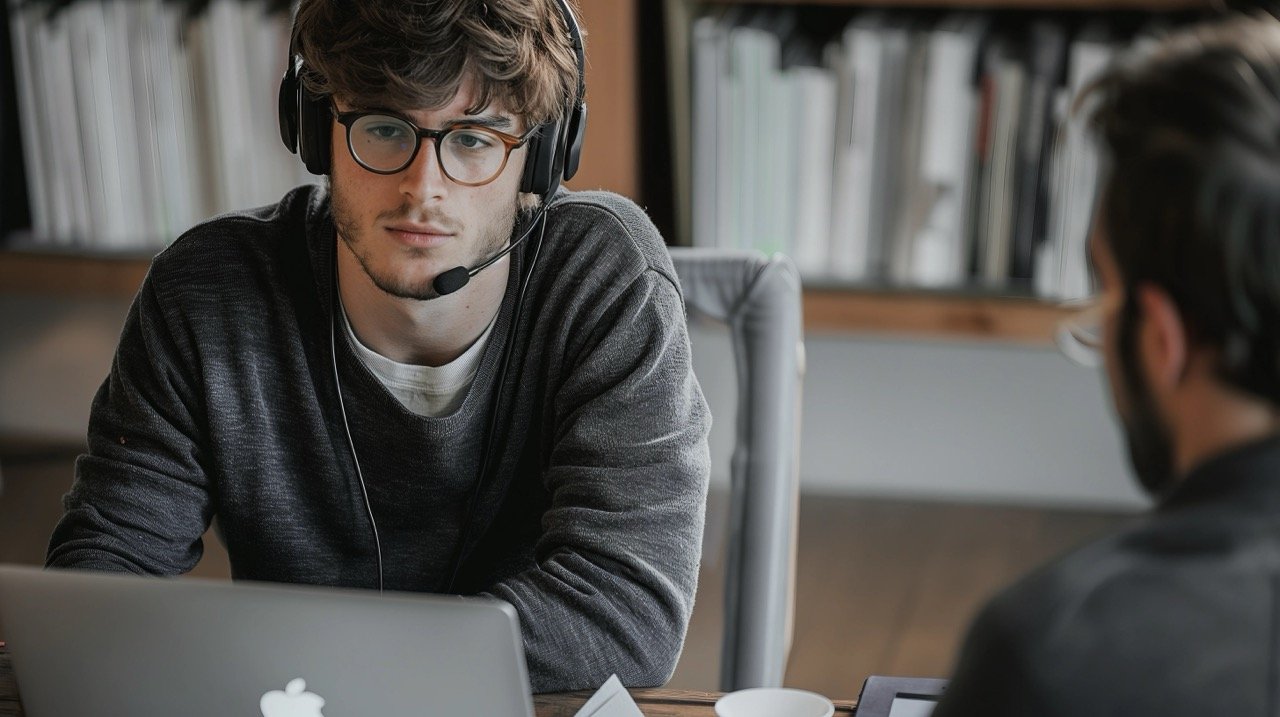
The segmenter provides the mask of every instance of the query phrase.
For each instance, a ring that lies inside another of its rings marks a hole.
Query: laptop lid
[[[871,676],[865,680],[858,699],[855,717],[928,717],[945,691],[948,681],[944,679],[911,677]]]
[[[186,578],[166,579],[0,566],[0,638],[8,642],[26,714],[30,717],[87,717],[113,713],[135,717],[224,717],[228,716],[317,717],[486,714],[533,717],[532,703],[516,613],[509,604],[497,600],[260,584],[233,583]]]

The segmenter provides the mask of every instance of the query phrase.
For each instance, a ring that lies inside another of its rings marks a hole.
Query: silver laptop
[[[84,717],[106,715],[141,717],[335,717],[452,715],[533,716],[532,703],[516,613],[508,603],[489,599],[415,595],[183,579],[160,579],[0,566],[0,638],[8,642],[25,711],[29,717]]]

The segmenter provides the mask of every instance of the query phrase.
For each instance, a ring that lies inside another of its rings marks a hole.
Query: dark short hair
[[[1160,286],[1173,298],[1195,344],[1219,349],[1218,376],[1228,384],[1280,405],[1280,22],[1269,16],[1240,16],[1179,30],[1152,47],[1113,66],[1084,98],[1095,103],[1091,123],[1100,140],[1106,170],[1099,203],[1101,225],[1127,290],[1146,282]]]
[[[530,125],[561,118],[574,97],[577,85],[577,63],[565,22],[555,0],[301,0],[294,23],[293,40],[306,65],[301,79],[313,94],[339,97],[359,106],[398,109],[439,108],[454,98],[466,76],[477,80],[478,98],[467,113],[477,113],[497,99]]]

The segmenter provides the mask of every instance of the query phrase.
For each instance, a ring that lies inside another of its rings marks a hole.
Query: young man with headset
[[[577,166],[586,116],[581,35],[566,0],[440,0],[433,2],[303,0],[297,12],[279,110],[283,140],[328,185],[296,188],[277,205],[216,218],[193,228],[157,257],[129,313],[113,366],[92,407],[88,453],[81,457],[47,556],[47,565],[170,575],[191,570],[202,554],[201,536],[215,517],[237,579],[497,596],[519,612],[532,684],[539,691],[594,687],[615,671],[629,685],[657,685],[669,678],[682,645],[695,590],[709,464],[707,408],[692,372],[682,299],[664,243],[640,209],[614,194],[556,191]]]

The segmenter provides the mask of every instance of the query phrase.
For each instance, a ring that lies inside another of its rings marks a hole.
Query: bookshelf
[[[917,294],[876,288],[858,289],[823,287],[805,291],[806,325],[810,332],[832,334],[873,334],[973,341],[1047,345],[1060,312],[1052,307],[1028,299],[936,293]],[[579,0],[584,22],[590,32],[588,82],[592,112],[592,124],[582,170],[572,184],[579,188],[604,187],[637,198],[640,173],[638,116],[639,91],[637,46],[644,38],[638,37],[638,0]],[[11,240],[8,251],[0,251],[0,295],[126,301],[133,296],[146,273],[148,260],[144,253],[120,254],[88,253],[72,250],[33,250]]]
[[[1047,345],[1063,312],[1054,305],[1029,298],[938,292],[824,286],[805,289],[805,327],[812,333],[897,335],[952,340]],[[637,47],[651,38],[639,37],[639,0],[578,0],[589,34],[589,77],[592,124],[582,171],[572,185],[580,188],[604,187],[638,199],[641,170],[638,106],[641,99]],[[0,250],[0,294],[125,300],[133,295],[146,272],[147,260],[139,255],[111,255],[13,249]],[[687,22],[697,8],[708,5],[780,5],[1013,9],[1032,10],[1185,12],[1211,8],[1211,0],[710,0],[699,3],[688,0],[664,0],[667,17],[666,41],[671,73],[688,72],[688,65],[677,59],[688,50]],[[675,132],[675,191],[688,192],[687,146],[681,148],[681,132]],[[688,216],[676,216],[676,224],[687,229]],[[672,116],[687,109],[673,102]]]
[[[1066,312],[1055,299],[1043,300],[1028,296],[1005,296],[955,289],[918,291],[908,288],[884,288],[884,278],[872,279],[882,288],[866,288],[856,280],[851,289],[837,278],[833,286],[805,279],[805,325],[808,332],[851,332],[1036,345],[1051,345],[1056,326]],[[705,146],[705,140],[694,141],[693,105],[698,99],[697,80],[708,76],[697,74],[693,54],[709,36],[693,41],[695,18],[709,12],[722,17],[727,6],[784,8],[793,7],[826,13],[820,17],[841,17],[840,11],[866,9],[954,11],[969,10],[1053,15],[1080,18],[1146,14],[1175,18],[1192,17],[1222,5],[1211,0],[701,0],[664,0],[668,97],[673,147],[673,187],[678,198],[695,196],[694,151]],[[692,200],[676,203],[676,233],[679,243],[692,243],[697,224]],[[724,125],[716,125],[716,138],[724,136]],[[797,131],[803,135],[808,125]]]

